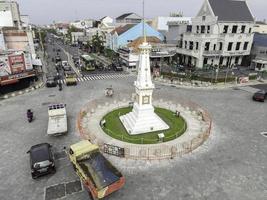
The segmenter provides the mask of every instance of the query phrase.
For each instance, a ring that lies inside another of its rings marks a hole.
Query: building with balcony
[[[191,66],[201,68],[206,65],[231,67],[235,65],[241,65],[243,60],[250,54],[253,38],[252,30],[254,25],[254,18],[246,2],[247,1],[221,0],[205,0],[197,16],[192,19],[192,25],[187,25],[186,31],[183,35],[178,46],[177,53],[179,54],[179,58],[178,62],[187,66]]]

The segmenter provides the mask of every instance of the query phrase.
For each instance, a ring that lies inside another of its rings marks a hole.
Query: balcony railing
[[[205,51],[204,50],[203,55],[210,56],[214,56],[221,55],[223,51],[219,50],[213,50],[211,51],[210,49],[209,51]]]

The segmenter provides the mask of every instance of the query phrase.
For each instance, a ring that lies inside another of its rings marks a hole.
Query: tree
[[[91,45],[92,43],[93,52],[98,53],[103,52],[104,46],[104,39],[103,35],[99,35],[98,31],[96,34],[92,36],[92,38]]]
[[[72,26],[69,27],[67,33],[67,37],[70,41],[71,42],[72,42],[72,38],[71,33],[74,32],[78,32],[79,30],[79,29],[72,25]]]

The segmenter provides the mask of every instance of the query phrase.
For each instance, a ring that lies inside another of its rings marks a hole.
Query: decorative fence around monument
[[[166,159],[173,158],[177,156],[181,156],[191,152],[201,145],[207,140],[210,135],[212,126],[212,120],[210,114],[204,109],[198,105],[187,100],[178,99],[177,101],[182,107],[187,108],[192,112],[196,112],[208,126],[203,130],[195,137],[189,141],[172,145],[165,143],[159,143],[155,145],[142,145],[126,143],[120,148],[124,148],[124,158],[135,159],[151,160],[156,159]],[[92,101],[85,105],[83,109],[79,112],[77,122],[77,128],[82,138],[91,140],[92,141],[97,141],[97,143],[100,147],[100,149],[104,151],[104,145],[107,141],[102,141],[98,139],[96,133],[90,133],[87,129],[83,128],[82,124],[85,115],[89,115],[89,119],[94,117],[94,114],[96,110],[111,103],[117,105],[115,109],[122,107],[122,105],[118,102],[128,102],[124,99],[122,100],[106,99],[105,102],[97,100]],[[173,102],[169,102],[170,105]]]

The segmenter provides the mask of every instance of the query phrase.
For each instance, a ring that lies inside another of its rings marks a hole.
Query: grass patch
[[[125,129],[119,118],[119,116],[124,115],[132,111],[132,107],[125,107],[127,108],[123,108],[115,110],[109,113],[105,116],[102,118],[106,120],[105,128],[104,126],[103,128],[104,132],[110,136],[116,139],[126,142],[138,144],[154,144],[159,142],[158,138],[158,134],[163,132],[165,135],[164,142],[166,142],[174,139],[180,136],[185,132],[186,128],[186,124],[185,120],[181,117],[176,117],[174,113],[171,111],[166,109],[160,108],[155,107],[155,113],[163,120],[168,124],[170,128],[166,130],[147,133],[143,134],[135,135],[129,135]]]

